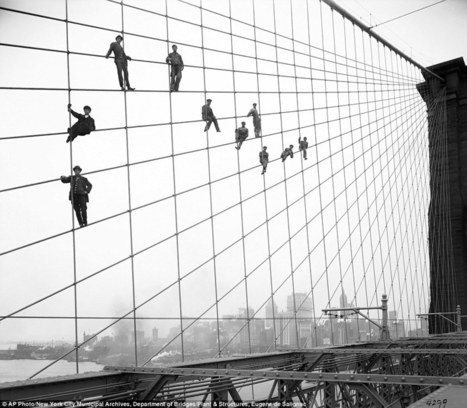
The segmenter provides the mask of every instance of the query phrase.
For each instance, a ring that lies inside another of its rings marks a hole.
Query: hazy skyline
[[[231,1],[203,0],[202,15],[196,1],[168,0],[168,18],[164,17],[166,1],[126,0],[123,6],[112,1],[68,0],[68,38],[64,2],[56,0],[0,0],[0,6],[49,16],[60,21],[0,10],[0,56],[5,63],[0,66],[0,107],[4,117],[0,125],[0,229],[7,232],[0,237],[0,314],[5,316],[47,296],[54,295],[0,323],[0,341],[73,339],[83,332],[110,334],[119,329],[105,326],[136,308],[136,317],[154,318],[149,325],[160,327],[162,335],[183,319],[184,325],[200,316],[216,320],[250,306],[262,318],[269,298],[283,306],[291,293],[308,293],[318,320],[323,318],[321,308],[337,305],[344,289],[353,304],[379,306],[382,293],[388,293],[391,308],[414,328],[420,326],[414,314],[427,311],[429,286],[427,253],[428,151],[425,105],[414,86],[424,80],[417,69],[386,50],[318,1],[275,1],[255,0],[255,22],[252,0]],[[93,185],[88,208],[89,226],[71,233],[72,215],[66,186],[58,180],[78,163]],[[114,61],[103,58],[115,36],[123,30],[125,51],[133,58],[128,67],[134,94],[119,91]],[[68,97],[77,111],[90,104],[97,131],[66,145]],[[402,19],[390,26],[423,53],[437,29],[425,30],[426,21],[420,12],[420,27]],[[340,1],[342,7],[364,5],[381,21],[406,12],[407,2]],[[168,93],[168,68],[164,60],[175,42],[185,64],[179,93]],[[200,110],[209,96],[222,132],[204,133]],[[449,0],[430,10],[431,16],[467,13],[461,1]],[[254,138],[252,122],[246,115],[255,101],[262,116],[262,138]],[[234,148],[234,130],[245,119],[251,135],[238,153]],[[262,145],[267,145],[271,161],[264,179],[257,158]],[[298,136],[308,137],[310,145],[306,162],[297,150]],[[279,158],[282,148],[294,143],[296,155],[282,164]],[[444,56],[462,53],[464,45],[459,40],[446,46]],[[411,9],[429,4],[414,0]],[[425,43],[414,32],[423,28]],[[453,25],[453,37],[461,28]],[[19,247],[44,239],[33,246]],[[151,9],[151,14],[134,7]],[[46,48],[52,51],[23,48]]]

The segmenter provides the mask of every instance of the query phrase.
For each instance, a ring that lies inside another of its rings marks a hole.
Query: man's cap
[[[258,103],[253,103],[253,106],[256,106],[257,104]]]
[[[207,102],[212,102],[212,99],[207,99]]]
[[[179,47],[175,44],[173,44],[172,47],[177,47],[177,48]]]
[[[263,149],[267,149],[267,146],[263,146]]]
[[[73,167],[73,170],[78,170],[82,171],[82,168],[78,165],[77,165]]]
[[[245,124],[247,122],[242,121],[241,124]]]
[[[120,35],[118,35],[114,38],[117,40],[119,38],[123,39],[123,36],[119,34]]]
[[[292,143],[289,147],[293,147]]]
[[[83,110],[89,109],[87,110],[91,111],[92,110],[90,106],[86,105],[83,107]]]

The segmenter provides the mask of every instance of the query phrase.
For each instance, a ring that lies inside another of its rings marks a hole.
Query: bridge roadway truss
[[[277,352],[186,363],[162,367],[106,367],[100,372],[13,382],[0,384],[0,401],[79,401],[88,403],[110,401],[201,402],[216,405],[225,402],[274,404],[274,406],[287,406],[292,402],[301,403],[307,407],[405,407],[446,385],[453,387],[467,387],[467,378],[461,378],[467,371],[467,331],[420,338],[407,338],[396,341],[365,343],[337,347]]]

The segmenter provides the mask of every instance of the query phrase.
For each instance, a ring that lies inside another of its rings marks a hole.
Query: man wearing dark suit
[[[282,161],[283,162],[285,161],[288,156],[291,156],[289,157],[293,158],[293,145],[291,145],[287,148],[285,148],[281,155]]]
[[[71,109],[72,104],[68,104],[68,110],[74,117],[79,120],[70,128],[68,130],[69,135],[66,141],[67,143],[74,140],[78,136],[83,136],[89,134],[95,130],[95,124],[94,119],[90,116],[91,108],[87,105],[83,107],[84,115],[76,112]]]
[[[253,121],[255,137],[260,137],[261,129],[261,119],[258,112],[256,108],[257,104],[253,102],[253,107],[248,113],[247,117],[251,116],[253,117]]]
[[[263,168],[261,175],[265,175],[264,174],[266,171],[269,160],[269,153],[266,151],[267,149],[266,145],[265,147],[264,145],[262,151],[260,151],[259,156],[259,161]]]
[[[237,145],[235,148],[238,150],[240,150],[242,143],[247,139],[249,135],[249,131],[248,130],[245,126],[245,122],[241,122],[242,126],[236,129],[235,133],[235,137]]]
[[[121,45],[123,38],[120,34],[116,38],[116,42],[112,42],[108,51],[105,58],[109,58],[110,55],[113,51],[115,59],[114,58],[117,69],[119,83],[122,91],[126,90],[125,89],[125,84],[126,84],[128,91],[134,91],[135,88],[132,88],[130,85],[128,71],[128,65],[127,60],[131,61],[131,57],[126,55],[122,46]],[[122,71],[124,75],[125,82],[123,82]]]
[[[216,117],[214,116],[212,108],[210,106],[212,101],[211,99],[207,99],[206,104],[202,106],[202,119],[207,122],[204,131],[210,130],[209,129],[212,123],[214,123],[217,132],[221,132],[220,131]]]
[[[178,92],[180,83],[182,76],[182,72],[184,68],[183,60],[181,55],[177,53],[177,45],[172,45],[173,52],[169,54],[167,58],[166,57],[166,62],[171,65],[171,73],[170,92],[174,91]]]
[[[87,204],[89,201],[88,195],[92,188],[92,184],[88,180],[88,179],[80,175],[82,170],[79,166],[75,166],[73,170],[75,174],[74,176],[61,176],[60,179],[62,183],[71,183],[70,188],[69,199],[72,203],[80,227],[83,227],[87,225]]]
[[[299,150],[303,152],[303,157],[306,161],[307,159],[307,152],[308,144],[307,139],[308,138],[304,137],[303,141],[300,136],[298,140],[299,146]]]

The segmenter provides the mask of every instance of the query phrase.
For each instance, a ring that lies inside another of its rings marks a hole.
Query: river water
[[[19,360],[0,360],[0,382],[7,382],[20,380],[24,380],[52,362],[52,360],[37,360],[21,359]],[[34,378],[49,377],[67,375],[76,373],[76,363],[61,360],[56,363]],[[81,373],[93,371],[100,371],[104,366],[91,362],[79,362],[79,372]]]

